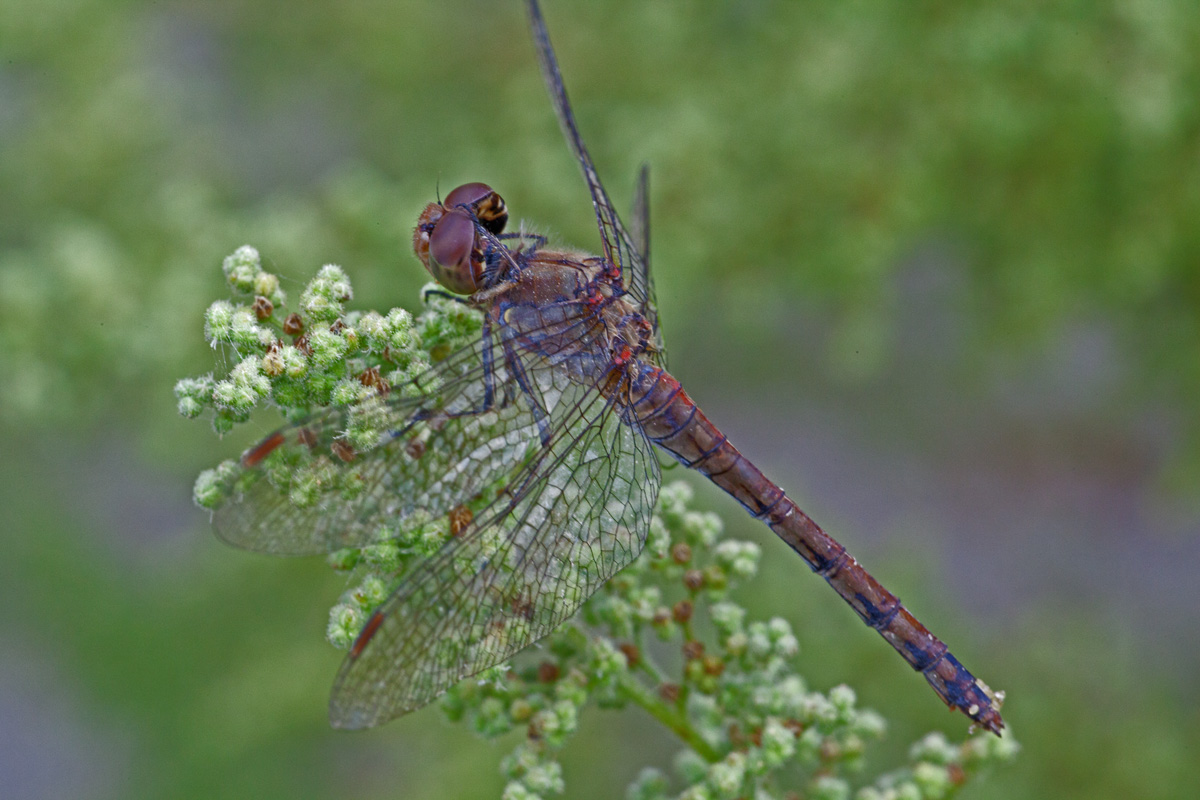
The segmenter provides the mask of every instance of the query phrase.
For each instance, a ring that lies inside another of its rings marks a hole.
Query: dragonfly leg
[[[455,418],[481,415],[492,409],[495,404],[495,368],[491,342],[492,335],[490,318],[485,315],[481,333],[484,343],[482,349],[482,378],[484,393],[478,406],[460,411],[449,411],[443,408],[423,408],[415,412],[403,427],[390,432],[390,438],[394,439],[407,435],[415,425],[438,417],[447,418]],[[460,298],[449,296],[458,301]]]
[[[503,341],[506,367],[511,372],[519,387],[524,394],[535,419],[543,445],[548,447],[550,443],[550,427],[547,413],[535,395],[527,374],[521,361],[512,348],[511,341],[505,337]]]

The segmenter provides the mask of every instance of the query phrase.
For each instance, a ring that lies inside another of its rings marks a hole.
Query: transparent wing
[[[528,10],[541,70],[566,139],[580,164],[591,195],[603,246],[603,254],[607,261],[620,269],[622,284],[637,306],[640,313],[657,329],[657,312],[655,306],[653,287],[647,263],[643,256],[649,250],[638,246],[622,224],[620,218],[606,192],[578,130],[544,20],[536,0],[528,0]],[[643,178],[649,174],[643,170]]]
[[[649,165],[644,163],[639,170],[632,208],[632,240],[640,256],[640,260],[631,265],[631,269],[640,269],[641,277],[647,296],[647,301],[643,309],[643,314],[652,325],[652,342],[654,346],[649,358],[658,365],[666,369],[667,361],[660,320],[656,303],[654,287],[650,269],[649,173]]]
[[[649,200],[649,164],[643,163],[639,169],[632,209],[632,233],[631,238],[640,257],[640,265],[645,272],[644,281],[650,289],[651,299],[653,303],[652,283],[649,271],[650,259],[649,251],[650,239],[650,228],[648,204]]]
[[[644,545],[660,481],[657,461],[641,428],[623,423],[612,398],[570,379],[565,369],[532,369],[530,381],[550,414],[553,438],[461,536],[450,540],[436,556],[422,563],[368,621],[337,676],[330,704],[331,724],[343,728],[371,727],[424,705],[458,681],[494,665],[549,633],[570,615],[612,575],[633,561]]]
[[[391,396],[344,408],[331,408],[272,434],[244,454],[228,498],[214,513],[214,525],[220,538],[237,547],[280,554],[316,554],[393,539],[401,532],[442,517],[526,464],[548,433],[546,414],[512,371],[523,362],[543,359],[539,353],[522,353],[522,343],[553,334],[573,342],[582,351],[595,347],[603,327],[596,318],[569,305],[552,321],[540,320],[516,340],[510,331],[485,329],[480,338],[440,362],[409,385],[394,387]],[[381,432],[373,447],[352,447],[346,432],[358,428]]]

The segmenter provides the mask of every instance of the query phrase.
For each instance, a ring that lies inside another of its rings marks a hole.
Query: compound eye
[[[448,209],[453,209],[463,205],[467,206],[485,229],[495,235],[503,231],[508,218],[506,207],[502,198],[485,183],[475,182],[457,187],[448,194],[443,204]]]
[[[454,189],[447,195],[443,204],[447,208],[453,208],[462,204],[472,207],[481,200],[494,193],[489,185],[479,182],[475,182],[462,185]]]
[[[448,289],[458,294],[473,294],[478,288],[478,273],[473,259],[476,231],[474,221],[470,215],[461,209],[453,209],[444,214],[434,227],[429,239],[429,267],[435,278]]]

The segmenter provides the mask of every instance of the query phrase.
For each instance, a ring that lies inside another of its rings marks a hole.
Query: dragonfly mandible
[[[218,535],[237,546],[276,553],[311,554],[376,543],[382,530],[394,530],[413,518],[448,517],[454,534],[438,552],[418,565],[364,624],[336,679],[330,705],[331,723],[347,729],[373,726],[423,706],[460,680],[497,664],[554,630],[610,578],[637,557],[645,542],[661,479],[656,447],[709,478],[775,532],[926,680],[945,703],[996,734],[1004,724],[989,691],[902,604],[727,440],[666,369],[649,266],[646,168],[640,173],[630,230],[621,222],[580,137],[539,5],[526,1],[542,73],[569,146],[582,168],[600,232],[600,255],[550,247],[545,238],[528,232],[505,233],[508,211],[499,194],[482,183],[465,184],[423,209],[413,234],[413,250],[440,284],[482,314],[478,340],[440,360],[410,385],[365,409],[331,409],[274,433],[243,454],[240,467],[248,473],[266,471],[271,457],[320,458],[326,470],[353,470],[356,492],[334,491],[299,504],[270,480],[249,481],[214,514]],[[355,449],[342,438],[349,414],[382,414],[387,432],[376,445]],[[494,498],[478,513],[464,513],[464,502],[497,485]]]

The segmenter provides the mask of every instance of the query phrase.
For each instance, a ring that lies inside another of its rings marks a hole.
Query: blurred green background
[[[1199,783],[1200,423],[1200,11],[1192,1],[938,3],[616,0],[586,4],[547,0],[545,10],[582,129],[612,195],[626,208],[639,162],[652,164],[653,259],[672,369],[711,417],[990,683],[1009,692],[1005,716],[1024,748],[1016,764],[965,790],[967,798],[1192,797]],[[340,657],[322,640],[327,611],[343,585],[319,560],[277,560],[222,548],[189,498],[193,478],[272,424],[218,442],[205,424],[176,416],[173,380],[214,368],[200,331],[203,308],[225,294],[218,265],[237,245],[253,243],[294,292],[322,263],[341,263],[355,283],[357,308],[413,307],[425,275],[408,249],[411,226],[423,204],[465,180],[487,180],[516,215],[581,248],[598,246],[584,187],[552,117],[518,0],[284,2],[8,0],[0,7],[0,788],[5,798],[252,797],[498,797],[498,760],[514,742],[480,743],[427,710],[365,735],[329,731],[324,701]],[[755,614],[788,616],[801,639],[801,668],[819,688],[846,681],[893,723],[874,768],[899,762],[908,740],[933,727],[960,737],[963,726],[800,562],[725,497],[703,488],[700,501],[766,548],[765,573],[746,599]],[[644,715],[592,713],[565,761],[569,797],[615,797],[644,764],[666,765],[675,747]]]

